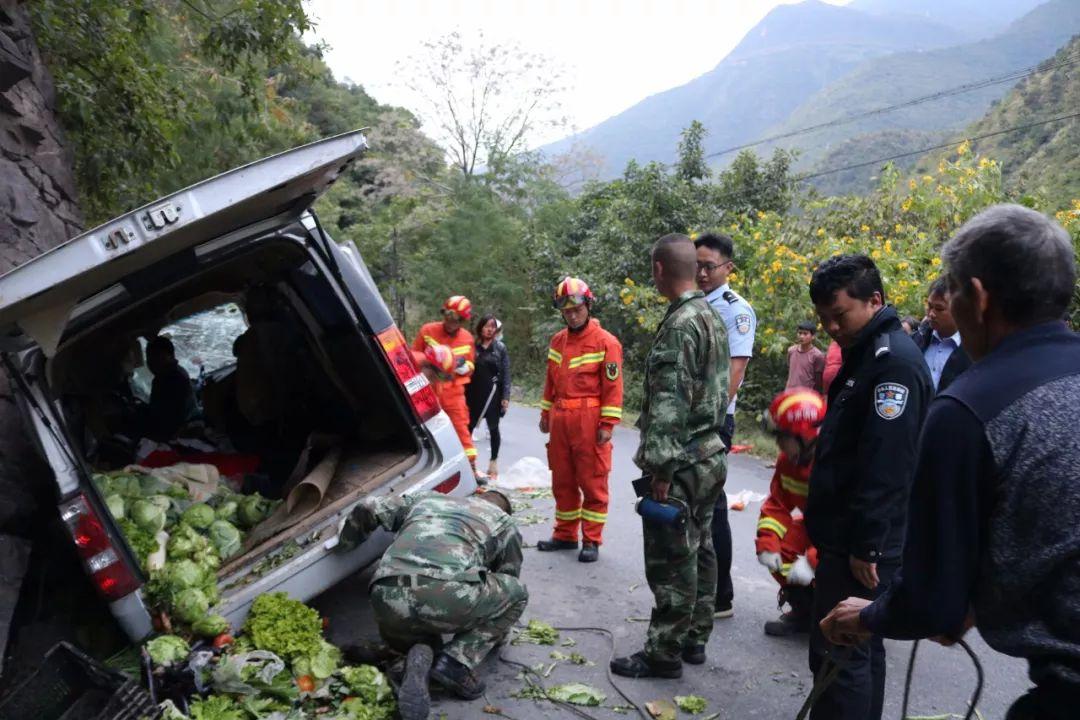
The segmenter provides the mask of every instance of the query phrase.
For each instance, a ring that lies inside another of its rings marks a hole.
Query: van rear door
[[[261,223],[285,224],[296,220],[368,147],[362,131],[355,131],[282,153],[214,177],[112,220],[69,241],[0,277],[0,351],[12,352],[38,345],[48,356],[54,353],[75,304],[121,281],[125,276],[186,248],[193,247],[226,234]]]

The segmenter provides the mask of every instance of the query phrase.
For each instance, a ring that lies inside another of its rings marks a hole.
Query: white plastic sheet
[[[766,494],[745,489],[727,496],[729,509],[734,510],[744,510],[750,503],[763,501],[767,496]]]
[[[546,463],[538,457],[524,457],[517,461],[499,475],[495,487],[506,489],[541,488],[551,486],[551,473]]]

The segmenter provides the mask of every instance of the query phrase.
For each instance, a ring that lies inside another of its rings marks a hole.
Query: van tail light
[[[441,408],[435,390],[427,379],[417,368],[410,348],[396,325],[391,325],[388,329],[376,335],[380,345],[398,380],[409,396],[411,404],[422,422],[428,421],[440,412]]]
[[[449,478],[440,483],[433,488],[436,492],[447,494],[454,490],[460,483],[461,472],[456,472]]]
[[[135,591],[141,584],[124,559],[124,553],[113,544],[105,525],[84,494],[80,494],[71,500],[60,505],[61,516],[71,535],[78,553],[92,580],[104,598],[110,601],[119,599]]]

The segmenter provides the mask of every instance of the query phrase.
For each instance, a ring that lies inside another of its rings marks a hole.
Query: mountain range
[[[646,98],[620,114],[580,133],[540,149],[550,157],[579,148],[603,159],[600,178],[618,176],[629,160],[672,162],[680,132],[696,118],[707,127],[706,151],[711,153],[819,124],[830,124],[824,129],[754,146],[760,154],[779,146],[800,151],[799,170],[839,168],[852,157],[875,157],[875,150],[902,152],[939,138],[978,119],[1016,83],[1013,78],[895,111],[871,115],[854,122],[836,123],[846,117],[1033,66],[1050,56],[1080,30],[1080,0],[855,0],[846,7],[810,0],[773,9],[714,69],[685,84]],[[711,158],[714,167],[722,167],[734,157],[733,151]],[[849,185],[863,184],[872,172],[852,174]]]

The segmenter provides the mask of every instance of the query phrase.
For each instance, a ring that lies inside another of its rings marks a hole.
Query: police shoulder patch
[[[886,420],[893,420],[899,418],[904,412],[909,395],[909,391],[906,386],[895,383],[883,383],[876,386],[874,391],[875,411],[880,417]]]
[[[740,314],[735,317],[736,330],[741,334],[746,334],[750,331],[751,325],[751,318],[749,314]]]
[[[608,362],[605,366],[605,375],[608,380],[613,381],[619,377],[620,369],[618,363],[614,362]]]

